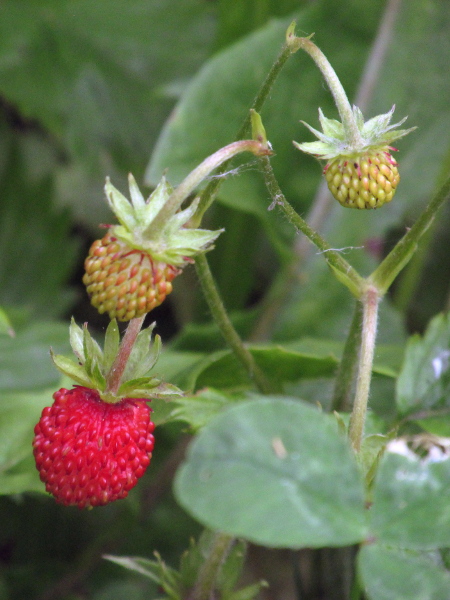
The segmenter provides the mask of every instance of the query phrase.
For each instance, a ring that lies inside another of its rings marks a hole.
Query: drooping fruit
[[[320,140],[300,144],[293,142],[297,148],[320,159],[326,159],[327,163],[323,171],[328,186],[333,196],[342,206],[360,209],[373,209],[391,201],[396,191],[400,178],[397,163],[391,155],[392,147],[390,143],[416,129],[393,130],[405,121],[405,117],[397,124],[389,125],[395,107],[387,113],[373,118],[366,122],[359,108],[353,105],[352,109],[354,129],[349,131],[339,121],[326,118],[319,108],[319,117],[323,133],[304,123]]]
[[[58,502],[68,506],[75,505],[81,508],[104,505],[116,500],[125,498],[145,472],[150,462],[154,445],[154,425],[150,417],[150,410],[145,399],[125,398],[116,403],[104,402],[96,390],[76,385],[71,391],[63,388],[55,393],[53,405],[44,409],[35,430],[33,446],[36,465],[47,491],[53,495]]]
[[[85,261],[85,272],[83,279],[92,304],[101,314],[107,312],[110,318],[126,321],[149,312],[162,303],[166,297],[172,290],[172,281],[182,270],[160,261],[154,261],[149,253],[136,249],[132,249],[126,244],[108,232],[103,238],[95,241],[90,248],[88,256]]]
[[[324,169],[324,174],[329,188],[334,197],[344,206],[354,208],[376,208],[391,201],[394,195],[400,179],[396,162],[388,150],[360,155],[356,155],[345,158],[338,158],[328,163]]]
[[[130,202],[107,179],[105,190],[107,199],[120,224],[110,226],[106,235],[92,244],[85,262],[85,272],[83,280],[92,303],[100,312],[124,322],[143,315],[163,302],[172,289],[172,281],[195,256],[212,248],[212,244],[221,232],[187,227],[188,221],[193,217],[198,205],[198,200],[194,200],[186,209],[180,211],[170,199],[173,190],[164,178],[146,201],[142,195],[132,175],[129,175]]]

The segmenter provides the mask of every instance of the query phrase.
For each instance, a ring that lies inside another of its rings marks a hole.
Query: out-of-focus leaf
[[[198,394],[174,399],[170,404],[170,411],[165,418],[165,421],[179,420],[188,423],[194,431],[200,429],[209,423],[211,419],[229,405],[246,399],[246,397],[241,395],[234,395],[226,394],[218,390],[208,388],[200,391]]]
[[[32,456],[32,448],[33,430],[40,417],[43,408],[52,404],[52,395],[55,388],[37,392],[19,392],[1,393],[0,398],[0,494],[7,494],[20,493],[28,491],[45,491],[44,487],[39,478]]]
[[[56,136],[68,142],[79,156],[91,157],[105,144],[115,144],[128,151],[136,144],[144,151],[148,145],[149,135],[158,124],[153,111],[162,112],[154,95],[155,86],[184,77],[198,65],[210,44],[213,30],[210,16],[198,0],[174,0],[170,5],[139,0],[109,2],[82,0],[74,3],[69,0],[19,1],[3,6],[0,30],[0,52],[3,58],[0,64],[0,87],[3,95],[19,107],[24,115],[37,119]]]
[[[11,323],[5,311],[0,307],[0,335],[5,335],[14,336],[14,331],[12,327]]]
[[[70,233],[71,223],[71,216],[68,210],[55,209],[52,205],[54,194],[54,187],[51,177],[39,177],[34,180],[24,161],[23,150],[18,144],[9,151],[4,173],[0,177],[0,184],[2,191],[2,201],[0,205],[0,301],[5,308],[21,306],[27,308],[30,314],[41,318],[57,318],[68,306],[74,296],[67,283],[78,255],[77,242]]]
[[[70,354],[67,326],[61,323],[47,322],[38,322],[22,330],[19,330],[14,338],[0,337],[0,392],[16,390],[28,390],[41,389],[45,387],[56,386],[61,376],[55,368],[50,358],[50,346],[56,352],[63,354]]]
[[[415,552],[385,546],[380,543],[373,543],[363,547],[359,553],[358,564],[361,580],[370,600],[441,600],[450,597],[450,575],[433,557]]]
[[[425,458],[421,458],[413,453],[401,439],[391,443],[382,460],[376,476],[373,494],[373,505],[370,510],[371,534],[378,540],[386,544],[400,547],[422,549],[426,550],[450,546],[450,457],[438,448],[431,450]]]
[[[432,320],[423,338],[418,335],[412,336],[407,345],[403,367],[397,382],[397,404],[400,411],[406,413],[416,410],[435,408],[441,408],[450,406],[450,315],[441,314]]]
[[[346,439],[339,435],[333,418],[296,399],[270,397],[256,398],[232,407],[220,414],[205,427],[191,446],[186,460],[178,472],[175,483],[176,496],[183,507],[206,526],[271,547],[318,547],[326,545],[346,545],[362,540],[366,534],[363,485],[359,471]]]

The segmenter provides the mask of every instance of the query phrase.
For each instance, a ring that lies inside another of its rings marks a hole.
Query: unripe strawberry
[[[326,118],[319,108],[319,117],[323,132],[317,130],[304,123],[317,137],[320,141],[299,144],[294,142],[297,148],[320,159],[328,159],[323,172],[330,191],[342,206],[361,209],[373,209],[391,201],[396,191],[400,179],[397,163],[389,152],[395,149],[390,146],[391,142],[407,134],[416,128],[395,131],[394,128],[402,124],[405,119],[394,125],[389,125],[394,109],[385,114],[375,117],[366,122],[359,108],[354,105],[351,111],[354,128],[349,131],[339,121]]]
[[[193,217],[198,205],[198,199],[193,201],[188,208],[180,211],[177,203],[171,201],[172,189],[164,178],[146,201],[142,195],[132,175],[129,175],[130,202],[107,179],[105,190],[107,199],[120,224],[111,226],[105,236],[92,244],[85,262],[85,272],[83,279],[92,303],[101,313],[108,313],[111,318],[126,321],[143,315],[159,305],[172,290],[171,282],[196,255],[209,249],[221,231],[212,231],[187,227],[188,221]]]
[[[160,261],[155,262],[149,253],[132,248],[108,232],[101,240],[97,240],[92,244],[85,262],[85,273],[83,277],[83,282],[86,286],[92,305],[97,308],[100,313],[108,313],[111,319],[116,318],[121,321],[126,321],[143,315],[160,305],[172,290],[171,280],[182,271],[180,269]]]
[[[392,200],[400,179],[396,163],[389,151],[382,151],[344,158],[338,158],[330,162],[325,166],[324,173],[329,189],[335,198],[344,206],[354,208],[377,208]]]
[[[47,491],[53,495],[58,502],[67,506],[75,505],[81,508],[104,505],[126,497],[150,464],[154,442],[153,432],[154,426],[150,418],[150,410],[145,399],[125,398],[115,404],[103,401],[96,390],[76,385],[72,390],[62,389],[55,393],[53,405],[44,409],[35,430],[33,446],[36,465]]]

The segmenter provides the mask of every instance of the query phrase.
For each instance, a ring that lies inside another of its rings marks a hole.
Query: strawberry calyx
[[[188,207],[182,210],[166,208],[173,192],[173,188],[164,177],[146,200],[142,194],[133,176],[129,174],[128,180],[131,200],[129,200],[106,179],[105,190],[107,200],[112,210],[115,214],[120,224],[111,226],[110,233],[136,251],[142,251],[151,256],[152,260],[156,262],[163,262],[176,267],[182,267],[193,257],[200,253],[212,248],[212,244],[223,230],[212,231],[204,229],[194,229],[187,226],[197,209],[199,200],[195,199]]]
[[[120,337],[117,321],[113,319],[106,330],[103,350],[91,335],[85,323],[81,329],[72,317],[70,328],[70,344],[77,360],[61,355],[56,355],[51,350],[51,357],[56,367],[59,371],[73,380],[77,385],[96,390],[102,400],[108,403],[116,403],[126,398],[153,399],[157,398],[168,399],[175,396],[181,396],[182,392],[174,385],[166,383],[148,374],[157,362],[161,349],[161,341],[160,336],[156,335],[152,343],[152,334],[155,323],[140,331],[137,337],[118,387],[117,391],[110,391],[108,384],[108,380],[120,347]]]
[[[298,149],[313,156],[330,161],[338,157],[342,158],[346,157],[350,160],[361,155],[381,151],[397,150],[390,146],[391,142],[405,136],[416,129],[416,127],[405,129],[395,129],[403,124],[407,117],[394,124],[389,124],[395,109],[395,104],[389,112],[377,116],[365,121],[361,110],[354,104],[352,111],[359,135],[352,139],[347,134],[343,124],[339,120],[326,118],[319,107],[319,119],[323,132],[317,130],[305,122],[301,121],[318,139],[318,141],[301,143],[293,142]]]

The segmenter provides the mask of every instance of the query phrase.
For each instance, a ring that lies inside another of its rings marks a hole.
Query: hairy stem
[[[308,38],[301,38],[295,37],[292,31],[291,43],[294,48],[304,50],[311,56],[323,75],[332,94],[340,115],[346,136],[353,147],[362,144],[362,139],[350,104],[345,91],[337,76],[335,71],[322,51]]]
[[[330,248],[327,242],[315,231],[311,228],[308,224],[293,208],[286,199],[279,186],[274,174],[270,161],[267,157],[261,157],[260,163],[267,188],[272,198],[272,204],[270,208],[277,206],[281,209],[293,226],[299,230],[318,248],[333,271],[344,284],[358,297],[365,281],[350,264],[337,252]]]
[[[204,254],[200,254],[196,259],[196,267],[202,290],[214,320],[219,328],[225,340],[247,372],[249,377],[255,384],[261,393],[270,393],[274,391],[266,377],[256,363],[251,353],[245,346],[239,335],[235,329],[228,315],[223,303],[211,272],[206,258]]]
[[[127,363],[137,337],[141,329],[146,315],[140,317],[131,319],[129,323],[123,338],[116,358],[107,376],[107,384],[105,392],[115,395],[117,394],[121,383],[121,379],[125,370]]]
[[[355,306],[355,310],[349,332],[336,376],[332,402],[332,410],[340,412],[351,410],[353,387],[358,361],[359,349],[361,343],[362,321],[363,314],[361,302],[357,301]]]
[[[360,452],[364,432],[364,428],[367,410],[371,379],[377,327],[378,311],[380,296],[379,290],[374,286],[368,285],[366,290],[361,299],[362,305],[362,320],[361,343],[359,357],[355,396],[349,430],[349,437],[353,448],[356,452]]]
[[[250,139],[252,140],[240,140],[227,145],[209,156],[192,171],[186,177],[175,189],[148,228],[147,231],[148,236],[151,236],[153,232],[158,232],[169,217],[176,213],[184,201],[205,178],[214,170],[238,154],[245,152],[250,152],[258,156],[271,153],[267,146],[259,141]]]
[[[191,594],[188,600],[213,600],[216,596],[215,592],[217,579],[223,564],[227,557],[233,544],[234,538],[222,533],[215,533],[206,558],[200,569],[197,581]]]

